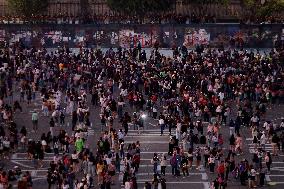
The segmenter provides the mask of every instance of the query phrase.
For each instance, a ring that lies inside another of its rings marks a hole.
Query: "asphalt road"
[[[168,151],[168,144],[169,138],[168,133],[165,129],[165,135],[160,137],[160,131],[157,126],[157,120],[147,117],[145,121],[146,126],[144,131],[140,134],[130,128],[129,135],[125,138],[127,143],[140,141],[141,145],[141,165],[137,177],[138,179],[139,189],[143,188],[143,182],[152,180],[153,166],[150,161],[154,153],[162,154]],[[41,169],[34,169],[34,162],[27,159],[26,153],[19,149],[18,152],[13,154],[9,160],[2,160],[1,163],[4,167],[4,169],[8,170],[18,165],[22,170],[30,171],[32,175],[34,184],[34,189],[44,188],[41,186],[47,186],[46,177],[47,168],[49,167],[49,162],[53,159],[53,154],[45,154],[44,165]],[[216,178],[216,174],[210,174],[207,169],[196,170],[192,169],[188,177],[183,177],[183,176],[176,178],[171,175],[171,167],[168,166],[166,170],[167,173],[165,177],[169,189],[177,188],[182,189],[192,188],[199,189],[208,189],[211,181]],[[284,154],[282,153],[277,157],[273,157],[273,162],[271,174],[266,176],[267,184],[264,188],[279,188],[284,187]],[[41,110],[41,103],[39,95],[38,93],[36,100],[30,105],[22,103],[23,113],[16,112],[14,119],[20,129],[23,125],[27,127],[28,131],[31,131],[32,126],[31,115],[31,110]],[[92,128],[89,128],[88,133],[88,138],[87,142],[90,149],[95,151],[95,144],[101,134],[99,116],[100,107],[90,107]],[[253,150],[252,141],[250,131],[248,128],[241,128],[241,135],[244,136],[245,142],[244,154],[237,157],[237,161],[246,158],[251,162]],[[39,125],[39,129],[36,133],[28,132],[28,138],[38,140],[43,132],[47,133],[49,130],[49,118],[45,117],[40,112]],[[272,120],[279,124],[281,117],[284,117],[284,106],[283,105],[273,105],[267,112],[267,119]],[[228,147],[229,130],[228,127],[222,126],[221,133],[223,134],[225,141],[225,152]],[[231,178],[228,184],[229,188],[246,188],[241,186],[239,181]],[[66,124],[63,128],[71,135],[72,133],[70,125],[70,115],[65,118]],[[117,183],[111,188],[118,189],[123,188],[118,180],[118,176],[116,176]],[[116,120],[114,126],[117,130],[120,126]],[[271,150],[271,144],[266,144],[266,149]],[[17,92],[15,93],[14,100],[19,99]],[[57,133],[60,129],[59,127],[55,129]],[[236,107],[232,105],[234,112]],[[131,112],[128,107],[127,106],[128,111]],[[80,173],[78,177],[82,176]]]

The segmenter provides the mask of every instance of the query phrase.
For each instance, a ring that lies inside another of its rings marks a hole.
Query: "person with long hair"
[[[270,174],[271,166],[272,162],[272,158],[270,152],[266,152],[264,159],[266,164],[267,170],[267,174]]]
[[[241,135],[238,133],[236,137],[236,143],[235,150],[237,153],[239,155],[243,153],[243,149],[242,151],[243,147],[243,141]]]

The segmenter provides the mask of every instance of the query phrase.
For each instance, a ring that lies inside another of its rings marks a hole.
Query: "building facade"
[[[49,6],[46,14],[50,16],[56,16],[60,14],[63,14],[67,16],[80,16],[84,13],[89,12],[87,13],[93,15],[97,15],[114,14],[107,5],[106,0],[49,0]],[[225,6],[221,5],[212,5],[206,8],[206,12],[211,15],[214,15],[219,18],[235,18],[239,16],[242,9],[240,4],[240,0],[231,0],[229,5]],[[186,3],[182,0],[175,0],[175,4],[170,12],[183,15],[190,14],[197,11],[196,8],[191,5]],[[0,0],[0,16],[13,16],[13,14],[8,7],[7,0]]]

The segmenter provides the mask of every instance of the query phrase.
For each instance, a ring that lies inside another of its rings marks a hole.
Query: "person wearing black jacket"
[[[76,124],[78,120],[77,112],[75,111],[73,111],[72,114],[72,130],[73,132],[76,126]]]
[[[128,131],[128,123],[131,122],[131,118],[128,113],[129,112],[125,112],[123,117],[122,120],[122,126],[124,127],[125,135],[127,135]]]
[[[181,166],[184,178],[185,176],[189,176],[188,165],[188,157],[186,155],[182,155],[181,160]]]

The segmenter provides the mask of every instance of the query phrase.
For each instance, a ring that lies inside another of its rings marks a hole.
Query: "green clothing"
[[[77,139],[75,143],[75,147],[77,152],[81,152],[83,150],[84,144],[83,139]]]
[[[32,112],[32,121],[37,121],[38,119],[38,113],[34,112],[33,114]]]

